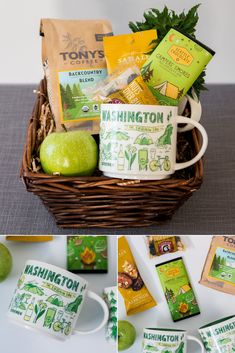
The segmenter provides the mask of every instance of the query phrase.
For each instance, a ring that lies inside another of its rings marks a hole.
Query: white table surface
[[[116,347],[105,341],[105,331],[103,329],[92,335],[77,336],[73,336],[64,342],[61,342],[41,334],[36,333],[8,322],[6,315],[9,303],[18,279],[27,259],[34,259],[50,263],[61,267],[66,268],[66,237],[62,236],[54,237],[53,242],[43,243],[19,243],[6,241],[4,236],[0,236],[0,242],[4,243],[8,247],[12,254],[14,263],[12,271],[8,278],[4,282],[0,283],[0,353],[15,353],[19,352],[30,353],[56,353],[61,352],[65,353],[78,352],[86,353],[90,352],[115,353]],[[82,274],[81,276],[89,281],[89,289],[102,296],[103,288],[115,285],[116,281],[116,237],[109,237],[109,269],[108,274]],[[89,300],[85,304],[78,322],[79,328],[88,329],[96,326],[102,320],[102,309],[96,304]]]
[[[157,306],[144,312],[131,316],[126,316],[123,299],[119,292],[119,319],[129,321],[135,326],[137,333],[137,338],[133,346],[126,350],[127,353],[141,353],[142,341],[142,332],[144,327],[155,327],[166,328],[183,329],[187,330],[190,335],[194,335],[198,338],[197,328],[215,320],[228,316],[235,313],[235,296],[223,293],[204,286],[198,283],[200,279],[203,267],[211,241],[211,236],[194,236],[182,238],[188,246],[187,251],[168,254],[157,258],[151,259],[147,255],[146,244],[142,235],[136,238],[127,237],[129,244],[131,248],[140,272],[148,288],[153,296],[158,302]],[[200,315],[175,323],[172,321],[168,307],[155,268],[155,264],[167,261],[182,255],[184,259],[201,311]],[[201,351],[198,344],[189,342],[187,353],[198,353]]]

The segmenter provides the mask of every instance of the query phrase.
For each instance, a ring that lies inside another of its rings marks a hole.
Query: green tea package
[[[108,249],[107,236],[67,236],[67,269],[72,272],[77,273],[108,273]]]
[[[235,295],[235,236],[215,236],[212,240],[208,254],[205,263],[202,274],[201,279],[199,283],[203,285],[219,291],[234,295]]]
[[[107,76],[106,62],[104,57],[103,40],[104,36],[112,36],[112,31],[111,24],[105,20],[71,20],[49,19],[41,19],[40,34],[42,37],[42,61],[47,81],[48,94],[51,108],[55,119],[56,127],[56,131],[67,130],[77,128],[87,130],[92,133],[99,133],[99,103],[88,99],[83,90]]]
[[[144,64],[141,71],[144,80],[161,105],[178,105],[179,101],[187,92],[212,58],[215,52],[210,49],[203,44],[188,36],[174,29],[171,29],[156,48]]]
[[[174,259],[155,266],[158,274],[167,302],[172,318],[174,322],[178,321],[200,314],[200,310],[197,301],[182,257]]]

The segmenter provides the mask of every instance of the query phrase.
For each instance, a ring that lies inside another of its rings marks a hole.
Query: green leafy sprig
[[[158,38],[151,43],[153,47],[152,51],[155,49],[171,28],[175,29],[189,35],[193,38],[196,38],[195,34],[196,30],[196,26],[199,20],[198,11],[200,4],[197,4],[190,9],[186,14],[184,11],[178,14],[173,10],[168,9],[166,5],[162,11],[153,8],[143,13],[144,18],[144,22],[129,22],[129,28],[134,32],[144,31],[145,30],[156,29],[158,34]],[[194,89],[198,97],[199,97],[201,91],[206,90],[205,83],[205,78],[206,74],[205,69],[197,79],[188,93],[192,96],[192,88]]]

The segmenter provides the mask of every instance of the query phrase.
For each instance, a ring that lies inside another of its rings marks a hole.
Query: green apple
[[[0,282],[2,282],[7,277],[10,272],[12,268],[12,257],[10,252],[6,246],[4,244],[0,243]]]
[[[40,159],[43,170],[47,174],[57,174],[64,176],[89,176],[93,174],[98,162],[98,147],[94,139],[89,132],[78,130],[74,130],[76,131],[52,133],[45,138],[40,148]]]
[[[118,351],[122,351],[127,349],[131,346],[132,346],[135,341],[136,337],[136,331],[134,327],[130,322],[123,320],[119,320],[118,323]]]

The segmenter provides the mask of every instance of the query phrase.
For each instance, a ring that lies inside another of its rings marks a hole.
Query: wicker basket
[[[159,181],[133,180],[129,181],[120,179],[103,177],[97,170],[97,175],[90,177],[71,177],[51,176],[44,174],[42,171],[32,172],[32,161],[35,156],[41,141],[38,141],[38,129],[42,112],[48,102],[45,78],[40,84],[36,102],[29,122],[27,134],[27,141],[24,150],[21,175],[28,191],[33,193],[39,196],[46,207],[55,217],[58,226],[64,228],[78,228],[97,227],[110,228],[141,227],[152,226],[170,219],[177,209],[191,196],[193,192],[200,188],[203,177],[203,164],[202,159],[192,167],[188,168],[187,177],[183,179],[178,177],[174,174],[170,179]],[[200,148],[200,138],[195,129],[187,133],[192,154],[196,154]]]

